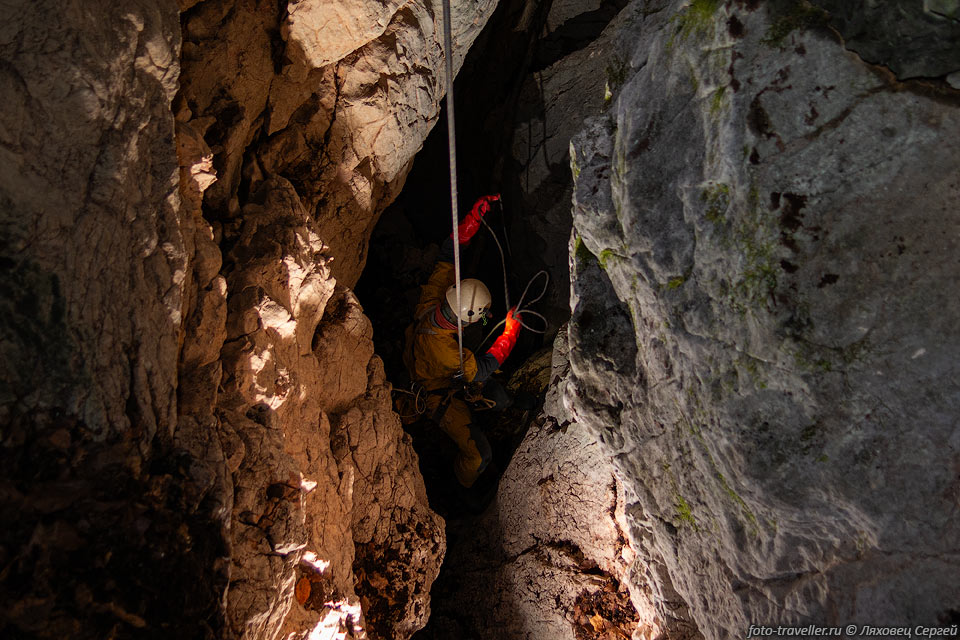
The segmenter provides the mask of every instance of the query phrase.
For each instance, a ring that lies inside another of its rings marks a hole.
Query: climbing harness
[[[497,405],[496,401],[487,398],[482,395],[483,384],[469,383],[464,382],[461,386],[456,386],[446,389],[427,392],[429,394],[435,394],[444,396],[429,419],[439,424],[455,397],[459,398],[468,403],[473,410],[480,411],[491,409]]]
[[[443,0],[442,4],[443,12],[445,64],[447,91],[446,97],[451,200],[451,208],[453,232],[454,258],[457,310],[457,328],[459,352],[459,367],[457,377],[462,378],[464,374],[463,339],[462,321],[458,311],[462,309],[460,281],[460,262],[457,201],[457,177],[453,81],[452,38],[450,0]]]
[[[443,398],[429,419],[439,424],[451,404],[453,397],[461,390],[455,387],[452,387],[448,389],[436,390],[430,393],[444,396]]]
[[[478,411],[490,410],[498,405],[496,401],[483,396],[483,385],[478,383],[472,383],[464,385],[464,400],[470,404],[472,409]]]

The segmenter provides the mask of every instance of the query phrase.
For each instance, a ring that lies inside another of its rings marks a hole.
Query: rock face
[[[6,8],[0,35],[3,76],[0,283],[0,508],[5,526],[0,536],[0,635],[6,637],[407,638],[429,615],[428,592],[445,550],[442,519],[429,510],[415,455],[391,407],[390,388],[372,345],[370,324],[349,288],[361,268],[368,229],[403,181],[406,169],[440,109],[442,56],[432,4],[339,5],[339,21],[328,21],[330,3],[257,1],[183,0],[177,3],[139,0],[117,9],[103,2],[14,3]],[[455,14],[453,28],[460,58],[494,5],[482,2]]]
[[[533,359],[515,377],[523,377],[528,370],[542,369],[543,386],[554,379],[544,411],[533,423],[502,477],[496,500],[481,517],[458,521],[449,532],[451,547],[437,588],[445,591],[444,604],[436,606],[429,626],[417,637],[442,639],[457,638],[519,638],[550,640],[617,637],[644,639],[658,638],[662,629],[649,592],[634,585],[648,585],[647,566],[624,536],[625,516],[623,487],[615,480],[613,467],[593,433],[569,419],[561,401],[569,370],[566,351],[566,332],[560,332],[551,365],[549,349],[540,360]]]
[[[281,175],[292,182],[336,261],[330,267],[340,282],[353,287],[365,262],[369,235],[381,211],[400,191],[414,155],[437,120],[446,80],[443,69],[442,28],[439,3],[356,2],[308,1],[285,3],[279,12],[276,3],[259,0],[205,0],[183,14],[183,84],[177,107],[178,118],[189,121],[213,149],[219,180],[205,195],[210,214],[223,221],[239,216],[243,194],[252,193],[265,175]],[[453,6],[454,69],[460,68],[464,54],[497,4],[492,0]]]
[[[0,596],[4,603],[0,636],[103,638],[113,629],[118,637],[194,637],[219,626],[217,600],[226,587],[226,574],[217,571],[216,560],[226,554],[225,517],[217,500],[205,495],[218,477],[194,484],[189,456],[178,443],[178,360],[188,248],[181,225],[174,121],[169,106],[178,87],[179,27],[175,4],[131,1],[120,13],[108,2],[6,2],[0,36],[2,60],[0,206],[0,466]]]
[[[223,440],[234,453],[228,460],[234,483],[231,587],[226,604],[233,635],[270,638],[283,623],[285,637],[306,637],[313,629],[343,626],[360,636],[366,627],[372,637],[405,638],[424,624],[429,611],[427,590],[436,576],[445,549],[442,520],[428,508],[425,491],[411,445],[391,407],[390,390],[379,358],[373,354],[372,329],[351,291],[336,284],[329,272],[324,246],[290,183],[280,178],[267,180],[244,210],[238,237],[226,258],[230,299],[223,359],[224,375],[218,406]]]
[[[836,0],[815,0],[809,8],[791,7],[778,17],[780,30],[808,22],[825,22],[828,15],[830,23],[844,38],[845,46],[871,63],[887,66],[901,79],[920,77],[933,78],[950,74],[960,70],[960,49],[956,46],[960,38],[960,4],[954,0],[925,0],[921,2],[907,2],[900,0],[860,6]],[[817,14],[816,7],[827,11],[827,16]]]
[[[545,47],[529,59],[512,153],[517,177],[508,190],[542,215],[530,228],[565,225],[563,154],[582,117],[593,117],[570,147],[574,202],[569,376],[559,367],[548,408],[508,469],[496,509],[472,524],[481,535],[452,554],[461,567],[477,561],[480,544],[497,552],[472,574],[487,580],[449,586],[472,606],[438,614],[438,632],[550,638],[742,636],[749,623],[953,623],[960,608],[956,549],[960,458],[957,301],[958,122],[956,2],[886,3],[856,13],[842,2],[617,1],[523,6],[517,28],[545,27]],[[415,454],[390,406],[390,387],[353,285],[364,263],[371,226],[402,186],[413,158],[438,116],[443,81],[439,10],[434,3],[217,0],[102,2],[6,2],[0,33],[0,362],[0,637],[407,638],[423,625],[445,544],[442,520],[429,509]],[[496,4],[483,0],[454,6],[456,67]],[[543,254],[557,235],[551,230],[525,249]]]
[[[569,318],[569,296],[566,242],[571,224],[570,203],[572,191],[568,155],[569,140],[581,129],[584,118],[601,113],[607,103],[606,86],[613,82],[619,58],[617,52],[629,47],[630,31],[619,28],[618,12],[627,2],[613,1],[592,3],[555,2],[550,5],[528,74],[522,81],[509,152],[510,170],[505,174],[506,188],[517,208],[527,214],[517,220],[513,230],[520,252],[530,261],[549,271],[553,284],[541,306],[555,329]]]
[[[633,3],[621,18],[637,39],[625,56],[608,112],[589,121],[570,147],[575,184],[570,341],[573,378],[566,397],[575,417],[599,437],[627,493],[628,538],[638,551],[664,562],[667,580],[688,605],[699,630],[708,638],[742,637],[749,624],[931,624],[955,622],[960,606],[956,551],[958,491],[958,301],[946,284],[957,279],[960,144],[952,133],[960,126],[960,93],[939,82],[904,81],[852,54],[821,20],[801,20],[776,4],[698,2]]]

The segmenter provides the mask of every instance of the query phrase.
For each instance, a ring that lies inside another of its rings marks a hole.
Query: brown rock
[[[343,626],[356,636],[407,637],[425,622],[429,590],[444,552],[443,522],[428,508],[414,453],[391,408],[389,385],[372,347],[370,325],[349,289],[362,267],[369,228],[402,184],[411,160],[437,117],[442,91],[438,25],[426,4],[355,6],[356,12],[323,26],[328,14],[313,3],[288,3],[289,15],[264,0],[134,0],[123,9],[99,1],[13,5],[0,35],[1,75],[0,162],[0,362],[0,521],[13,524],[0,532],[0,593],[10,604],[0,629],[28,635],[80,638],[129,637],[161,629],[173,636],[269,638]],[[454,16],[459,59],[495,5],[487,0]]]
[[[131,1],[119,13],[112,2],[75,2],[6,4],[4,8],[0,105],[0,283],[0,522],[0,597],[7,605],[0,621],[4,637],[143,638],[142,628],[161,629],[176,637],[219,631],[223,614],[217,603],[227,584],[222,568],[225,492],[215,433],[200,415],[181,415],[177,390],[185,378],[179,367],[186,317],[196,305],[187,297],[193,251],[178,187],[179,168],[171,103],[178,88],[180,40],[175,3]],[[215,346],[193,358],[198,365],[218,360]],[[205,319],[217,305],[203,303]],[[209,286],[219,267],[207,271]]]
[[[225,375],[220,405],[225,425],[240,435],[246,455],[234,476],[234,586],[229,593],[228,609],[234,633],[265,638],[286,617],[283,634],[300,638],[319,625],[345,624],[362,632],[367,626],[354,585],[360,583],[371,611],[389,600],[390,616],[374,615],[368,623],[385,629],[382,637],[407,637],[426,622],[428,593],[445,550],[441,519],[429,509],[412,447],[391,407],[390,392],[380,360],[373,355],[371,327],[351,291],[337,286],[329,271],[324,247],[289,182],[275,177],[263,183],[253,203],[244,208],[243,220],[227,260],[230,288],[240,293],[231,299],[227,324],[230,338],[223,351]],[[369,587],[353,570],[375,559],[380,570],[390,572],[395,580]],[[307,578],[310,593],[294,599],[294,586]]]
[[[254,190],[265,175],[278,174],[291,180],[330,248],[334,273],[346,287],[355,284],[365,261],[369,235],[381,211],[398,195],[413,157],[436,122],[444,90],[441,25],[432,8],[418,2],[404,4],[371,2],[344,5],[328,2],[290,3],[287,15],[278,15],[275,4],[250,0],[206,0],[184,16],[183,85],[184,114],[211,146],[220,180],[206,193],[206,203],[224,217],[236,217],[242,206],[237,192],[243,176],[249,179]],[[453,6],[454,63],[456,69],[497,2],[485,0],[477,5]]]
[[[375,0],[348,3],[326,0],[325,1],[292,3],[288,8],[288,16],[283,29],[283,38],[292,44],[288,49],[288,56],[299,54],[305,66],[319,68],[340,60],[348,54],[366,44],[383,33],[399,7],[404,4],[398,0],[383,1]]]

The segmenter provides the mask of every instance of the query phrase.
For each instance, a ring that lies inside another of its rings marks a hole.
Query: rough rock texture
[[[585,116],[599,114],[605,103],[603,90],[612,53],[626,46],[614,39],[620,32],[609,27],[626,0],[531,2],[512,0],[501,3],[468,57],[458,78],[458,143],[469,159],[461,163],[461,192],[470,199],[495,190],[504,195],[504,216],[492,215],[491,225],[509,239],[507,266],[517,298],[528,280],[541,268],[551,274],[552,284],[538,308],[551,321],[548,342],[569,316],[566,244],[569,235],[571,182],[567,157],[569,139],[578,131]],[[445,139],[431,139],[419,156],[401,200],[412,210],[422,206],[427,215],[443,206],[441,193],[433,200],[434,183],[446,156]],[[481,277],[501,279],[499,256],[491,245],[489,265],[480,260]],[[476,244],[490,242],[485,232]]]
[[[856,52],[869,62],[887,66],[902,80],[915,77],[933,77],[944,76],[960,70],[960,4],[955,0],[926,0],[919,2],[900,0],[871,3],[852,3],[841,0],[813,0],[811,7],[785,5],[786,11],[779,16],[779,23],[773,26],[782,30],[807,22],[829,22],[843,37],[848,48]],[[828,16],[818,15],[814,6],[828,11]]]
[[[217,601],[226,586],[226,576],[215,571],[216,558],[224,555],[224,515],[193,478],[177,435],[178,338],[182,329],[185,269],[190,256],[179,214],[178,167],[170,105],[177,87],[179,47],[178,17],[174,3],[131,1],[118,13],[113,2],[7,2],[0,32],[0,150],[0,482],[0,601],[0,635],[7,637],[202,637],[219,627]]]
[[[514,381],[536,374],[544,388],[553,379],[544,412],[533,423],[502,477],[496,500],[482,516],[459,521],[448,531],[451,545],[437,589],[453,591],[444,595],[444,606],[435,609],[429,625],[417,638],[516,638],[552,640],[625,637],[639,639],[657,638],[661,628],[648,592],[630,585],[646,584],[645,567],[621,532],[625,522],[623,490],[613,477],[613,467],[595,437],[581,425],[567,419],[561,399],[569,370],[565,345],[567,333],[561,332],[553,358],[549,350],[517,372]]]
[[[403,638],[422,626],[429,612],[427,592],[444,554],[443,521],[429,509],[413,451],[392,408],[381,361],[373,354],[372,329],[351,291],[337,286],[329,272],[323,244],[290,183],[280,178],[267,180],[243,211],[242,223],[227,259],[230,296],[226,343],[223,350],[224,379],[218,407],[227,448],[237,453],[227,460],[234,479],[232,581],[227,606],[233,634],[271,638],[292,605],[295,609],[284,625],[285,637],[304,637],[319,624],[329,626],[338,619],[359,637],[366,626],[371,637]],[[357,598],[355,584],[366,601]]]
[[[365,261],[369,234],[379,214],[400,189],[413,158],[438,116],[444,83],[439,6],[432,3],[306,2],[272,3],[260,0],[208,0],[182,4],[183,78],[174,113],[211,148],[218,181],[204,192],[203,212],[227,255],[224,270],[230,299],[223,359],[223,393],[218,406],[234,486],[232,583],[227,605],[231,633],[268,638],[292,605],[283,633],[360,634],[365,626],[373,637],[405,638],[423,624],[429,612],[427,593],[445,549],[440,522],[428,508],[413,453],[390,407],[389,386],[373,350],[370,325],[350,291]],[[495,1],[453,7],[455,68],[494,7]]]
[[[700,2],[633,3],[624,22],[638,37],[624,59],[623,82],[607,114],[591,120],[571,146],[575,193],[570,341],[573,378],[567,397],[576,417],[598,435],[626,490],[629,540],[644,554],[659,558],[707,638],[739,637],[750,623],[930,624],[955,622],[960,605],[957,549],[960,457],[957,299],[948,284],[959,277],[958,241],[960,93],[940,83],[904,82],[846,50],[834,32],[811,23],[785,23],[777,4]]]
[[[408,637],[429,615],[428,592],[445,550],[441,519],[429,510],[413,450],[390,406],[389,385],[372,347],[371,328],[353,294],[331,276],[329,243],[344,240],[329,208],[306,210],[291,183],[250,162],[242,175],[247,146],[266,137],[270,123],[307,122],[319,102],[337,91],[296,93],[314,81],[306,76],[274,82],[282,68],[297,75],[296,47],[283,48],[282,24],[301,34],[311,21],[277,16],[275,3],[179,1],[187,46],[182,77],[177,3],[134,1],[120,11],[104,2],[6,3],[1,33],[0,206],[0,514],[5,525],[0,535],[0,634],[4,637],[249,637]],[[379,103],[370,92],[332,113],[345,125],[338,140],[364,159],[364,176],[397,186],[417,144],[406,128],[397,147],[397,96],[417,96],[418,128],[431,124],[439,105],[423,103],[419,77],[435,92],[439,53],[409,26],[411,13],[433,26],[430,10],[408,5],[381,30],[389,46],[412,47],[400,65],[428,57],[434,66],[392,81]],[[348,177],[354,166],[338,147],[324,170]],[[348,96],[357,96],[363,80],[345,69],[339,77]],[[308,195],[345,198],[334,181]],[[477,29],[472,14],[458,16],[458,35]],[[366,222],[350,219],[354,246],[362,242]],[[373,216],[386,202],[374,199],[357,210]],[[271,162],[291,160],[274,146]],[[320,137],[312,151],[335,142]],[[291,16],[309,3],[290,3]],[[366,54],[352,53],[359,69]],[[330,64],[318,74],[337,75]]]
[[[438,118],[444,86],[440,3],[306,2],[275,3],[264,0],[205,0],[183,14],[183,87],[177,117],[191,123],[213,149],[219,180],[206,194],[205,202],[216,219],[228,220],[239,215],[242,201],[267,174],[283,175],[293,183],[335,260],[331,268],[341,284],[354,285],[365,261],[369,234],[381,211],[400,191],[414,155]],[[453,6],[454,65],[458,70],[466,51],[497,4],[493,0]]]
[[[580,128],[585,117],[599,114],[606,104],[605,89],[616,58],[615,52],[625,45],[616,38],[626,35],[610,22],[619,7],[613,2],[583,7],[573,3],[553,3],[546,19],[546,30],[538,44],[534,67],[522,84],[509,154],[511,162],[509,188],[517,205],[526,213],[514,226],[513,233],[520,241],[518,251],[534,257],[548,269],[554,283],[543,303],[543,308],[555,328],[567,320],[569,312],[566,242],[570,227],[570,200],[572,191],[568,155],[569,140]],[[600,14],[605,7],[609,15]]]

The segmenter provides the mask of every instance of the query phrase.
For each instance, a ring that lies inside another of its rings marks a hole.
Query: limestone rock
[[[545,351],[545,381],[553,380],[545,411],[534,422],[501,479],[496,500],[481,517],[461,522],[450,534],[452,543],[438,587],[455,590],[445,602],[470,603],[470,607],[451,605],[436,611],[424,633],[427,638],[521,638],[552,640],[630,636],[638,640],[658,637],[664,623],[651,601],[651,592],[635,586],[644,583],[645,564],[625,537],[622,528],[626,523],[624,487],[615,479],[613,466],[592,432],[571,420],[562,403],[562,393],[569,370],[565,350],[566,332],[561,332],[551,366],[550,350]]]
[[[117,12],[115,2],[9,2],[4,5],[0,37],[0,149],[0,486],[0,598],[4,603],[0,631],[4,637],[105,638],[210,636],[223,626],[219,602],[227,585],[222,479],[215,470],[220,449],[196,422],[180,422],[178,414],[178,360],[187,304],[185,290],[191,253],[184,235],[174,119],[170,108],[178,83],[180,41],[177,8],[173,2],[132,1]],[[193,457],[188,448],[205,438],[209,461]],[[211,353],[198,353],[198,362],[210,359]]]
[[[289,53],[300,53],[308,67],[321,68],[337,61],[383,34],[392,18],[403,3],[396,0],[388,2],[367,2],[347,3],[328,0],[313,2],[301,1],[288,4],[288,17],[284,25],[284,40],[295,44]]]
[[[960,70],[960,4],[953,0],[927,0],[916,2],[899,0],[858,5],[838,0],[813,0],[810,7],[797,6],[785,8],[784,12],[778,15],[773,25],[774,31],[783,31],[807,22],[825,19],[843,36],[846,47],[856,52],[870,63],[887,66],[902,80],[917,77],[939,77]],[[817,16],[816,8],[826,9],[828,16]]]
[[[241,183],[248,183],[252,193],[267,174],[279,174],[291,180],[330,248],[335,276],[346,286],[354,285],[365,262],[368,237],[379,214],[400,191],[413,157],[437,119],[445,89],[439,4],[429,3],[373,3],[289,2],[286,13],[278,15],[275,3],[249,0],[206,0],[184,15],[184,77],[181,112],[205,138],[212,149],[219,179],[204,199],[219,217],[234,218],[241,212]],[[493,0],[452,6],[455,70],[497,3]]]
[[[568,155],[569,140],[579,131],[585,118],[602,112],[622,80],[619,76],[625,63],[620,54],[632,36],[619,26],[625,15],[616,17],[623,3],[613,2],[604,3],[554,2],[546,19],[546,30],[536,45],[538,53],[531,72],[523,81],[513,131],[510,155],[514,168],[506,177],[516,195],[510,209],[525,213],[515,223],[514,236],[524,245],[517,248],[550,272],[552,285],[541,305],[554,328],[563,324],[569,316],[569,274],[566,257],[566,242],[571,224],[570,203],[572,192]]]
[[[182,314],[184,322],[181,328],[178,394],[178,411],[181,422],[188,415],[202,415],[206,419],[212,418],[221,376],[220,353],[226,334],[226,280],[219,274],[222,264],[222,255],[214,240],[212,228],[203,217],[201,208],[203,193],[216,179],[212,164],[212,152],[203,140],[187,123],[177,123],[176,139],[180,171],[181,206],[180,211],[180,227],[187,257]]]
[[[425,625],[430,614],[430,588],[438,573],[445,554],[446,542],[443,520],[429,509],[426,492],[409,435],[404,432],[399,417],[392,411],[391,388],[385,377],[382,361],[374,355],[367,366],[369,378],[366,392],[346,411],[331,418],[337,434],[334,443],[334,451],[340,472],[353,477],[352,536],[357,548],[353,567],[357,591],[373,638],[407,638]],[[372,346],[372,336],[367,334],[368,343]]]
[[[0,284],[0,444],[0,508],[7,527],[0,536],[0,590],[9,606],[0,620],[0,634],[85,638],[171,636],[267,638],[341,633],[341,626],[357,637],[407,637],[423,624],[429,611],[428,592],[444,552],[443,522],[429,509],[413,451],[393,412],[381,362],[373,353],[370,324],[347,286],[360,269],[368,227],[402,182],[407,166],[438,114],[443,75],[433,5],[376,6],[376,17],[353,5],[362,35],[328,62],[304,54],[324,17],[311,2],[275,4],[259,0],[133,1],[121,11],[103,2],[8,3],[0,29],[2,117]],[[494,5],[486,1],[454,16],[458,62]],[[340,256],[341,286],[332,278],[330,253]]]
[[[268,179],[245,209],[228,257],[228,283],[231,293],[227,323],[228,338],[223,350],[224,382],[219,405],[224,431],[233,432],[242,444],[239,464],[233,463],[233,585],[228,595],[228,610],[233,634],[251,638],[272,638],[279,629],[285,639],[338,631],[344,624],[355,637],[406,638],[423,625],[429,612],[429,588],[438,571],[445,547],[442,520],[429,509],[415,454],[391,406],[390,391],[379,358],[373,355],[371,327],[352,293],[331,278],[324,246],[291,185],[281,178]]]
[[[572,142],[571,165],[575,179],[570,344],[573,381],[566,393],[575,418],[598,436],[628,494],[628,538],[641,555],[658,558],[701,632],[708,638],[741,637],[751,622],[845,624],[933,624],[949,622],[960,606],[955,554],[958,450],[957,299],[944,284],[958,279],[959,195],[956,168],[960,162],[958,93],[938,84],[900,81],[845,50],[834,34],[811,23],[786,30],[775,5],[666,2],[655,13],[631,4],[635,44],[625,55],[624,82],[607,114],[591,120]]]

